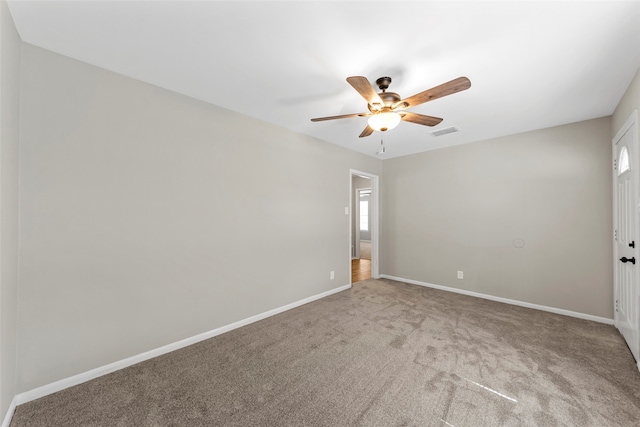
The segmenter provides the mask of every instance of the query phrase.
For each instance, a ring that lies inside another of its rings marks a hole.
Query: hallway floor
[[[352,283],[354,283],[365,280],[371,278],[371,260],[367,259],[352,259]]]

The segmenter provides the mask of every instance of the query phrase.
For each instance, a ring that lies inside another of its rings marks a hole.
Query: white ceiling
[[[640,66],[640,1],[467,1],[380,1],[55,1],[12,0],[7,2],[23,41],[253,117],[375,157],[383,135],[388,158],[454,145],[610,115]],[[463,75],[471,79],[471,89],[415,107],[411,111],[445,118],[434,129],[404,122],[391,131],[357,138],[366,125],[366,117],[311,123],[310,118],[367,111],[365,101],[344,79],[353,75],[364,75],[372,82],[384,74],[394,78],[390,90],[406,97]],[[460,132],[433,138],[429,132],[451,126],[460,127]]]

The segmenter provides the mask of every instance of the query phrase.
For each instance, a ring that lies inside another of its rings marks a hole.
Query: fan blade
[[[357,117],[366,117],[372,115],[369,113],[356,113],[352,114],[348,114],[344,115],[332,116],[317,118],[312,118],[311,121],[314,122],[324,121],[338,119]]]
[[[374,129],[367,125],[367,126],[362,132],[359,136],[360,138],[370,136],[374,131]]]
[[[434,126],[440,123],[443,119],[441,118],[419,114],[411,112],[403,112],[399,114],[402,116],[402,120],[405,121],[427,126]]]
[[[453,94],[470,88],[471,84],[470,80],[465,77],[460,77],[430,89],[421,92],[403,100],[394,105],[393,109],[404,109],[416,106],[429,101]]]
[[[384,105],[382,100],[366,77],[360,76],[351,76],[346,79],[349,84],[366,100],[369,105],[375,106],[379,106],[380,110]]]

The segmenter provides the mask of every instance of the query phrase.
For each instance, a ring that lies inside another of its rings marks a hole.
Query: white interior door
[[[635,359],[639,362],[640,337],[638,313],[640,304],[639,279],[640,260],[639,255],[638,223],[640,210],[638,208],[638,175],[639,156],[637,144],[637,120],[631,120],[621,130],[613,141],[614,155],[614,243],[614,276],[615,324],[625,339]]]

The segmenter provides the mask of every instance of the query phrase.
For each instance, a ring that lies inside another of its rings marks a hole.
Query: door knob
[[[633,264],[635,264],[635,257],[629,258],[623,257],[619,259],[621,260],[620,261],[624,263],[631,262]]]

